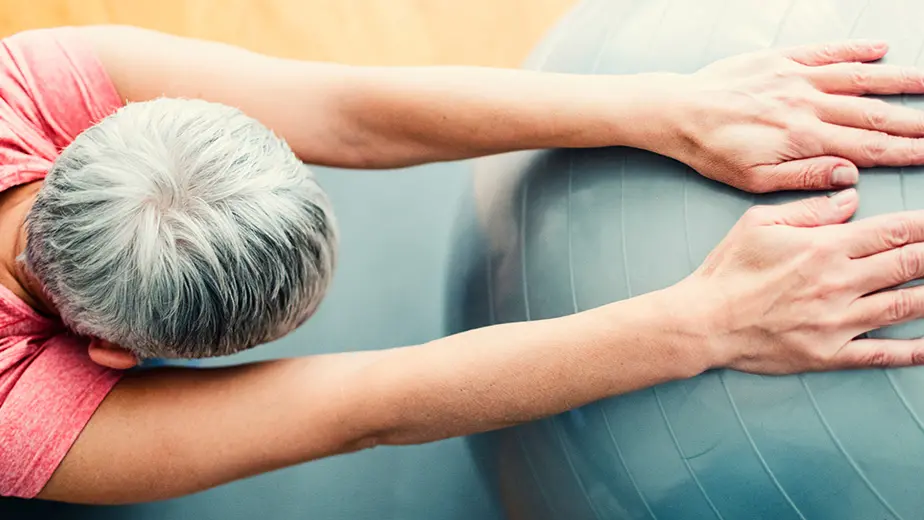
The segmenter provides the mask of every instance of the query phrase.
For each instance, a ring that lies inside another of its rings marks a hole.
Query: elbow
[[[379,170],[409,167],[440,159],[442,155],[436,154],[428,147],[415,142],[405,142],[397,136],[379,134],[356,125],[344,124],[345,128],[331,132],[330,139],[326,144],[314,147],[301,155],[302,160],[308,163],[331,167],[361,170]]]
[[[300,146],[296,143],[292,143],[294,150],[302,161],[309,164],[327,167],[360,170],[382,169],[405,166],[405,162],[396,158],[395,148],[383,143],[384,139],[371,136],[363,136],[363,129],[335,128],[339,126],[351,126],[334,124],[328,135],[311,139]]]
[[[381,437],[374,435],[364,436],[356,440],[351,441],[345,444],[338,452],[338,454],[347,454],[370,450],[382,445],[386,444]]]

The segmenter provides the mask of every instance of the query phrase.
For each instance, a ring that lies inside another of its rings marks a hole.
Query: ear
[[[89,349],[89,355],[90,359],[99,365],[118,370],[127,370],[133,368],[138,365],[139,361],[137,357],[129,351],[116,345],[104,341],[96,340],[92,340]]]

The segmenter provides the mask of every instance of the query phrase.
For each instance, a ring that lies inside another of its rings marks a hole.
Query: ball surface
[[[924,499],[919,483],[924,469],[924,370],[900,369],[765,377],[723,370],[598,402],[562,415],[471,439],[511,518],[587,520],[814,519],[922,519]],[[478,161],[456,235],[456,272],[449,295],[453,303],[450,333],[496,323],[548,318],[569,314],[672,285],[693,271],[750,205],[781,203],[807,194],[783,193],[755,196],[709,181],[678,162],[644,151],[615,148],[508,154]],[[692,72],[717,59],[752,50],[857,37],[886,39],[892,45],[886,63],[922,66],[924,3],[910,0],[586,0],[573,9],[538,47],[526,66],[540,70],[586,74],[618,74],[657,71]],[[924,208],[924,177],[920,168],[884,168],[862,172],[858,218],[900,210]],[[903,338],[924,335],[921,322],[876,331],[879,336]],[[922,109],[924,102],[914,97],[897,97],[889,101]]]

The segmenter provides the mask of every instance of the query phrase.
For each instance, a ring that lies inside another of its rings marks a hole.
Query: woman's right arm
[[[415,444],[500,428],[555,414],[593,401],[722,367],[769,374],[877,366],[902,366],[924,362],[924,346],[918,341],[853,340],[864,331],[924,315],[924,288],[879,291],[924,276],[924,212],[910,212],[843,224],[858,206],[855,190],[840,195],[749,211],[695,273],[671,288],[557,319],[486,327],[412,347],[281,360],[229,368],[152,370],[125,378],[102,404],[39,498],[82,503],[121,503],[156,500],[188,494],[248,476],[323,457],[384,444]]]

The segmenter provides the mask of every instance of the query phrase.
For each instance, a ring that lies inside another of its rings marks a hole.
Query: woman
[[[175,497],[283,466],[382,444],[420,443],[517,424],[603,398],[722,367],[767,374],[913,364],[924,362],[922,342],[855,339],[865,331],[922,316],[923,289],[884,290],[924,275],[924,213],[911,212],[846,223],[857,207],[857,166],[924,164],[924,121],[916,111],[856,96],[924,92],[922,72],[871,63],[887,53],[881,42],[849,42],[749,54],[718,62],[692,75],[576,76],[471,68],[374,68],[300,62],[259,55],[238,48],[127,27],[86,27],[33,31],[6,38],[0,51],[0,448],[0,494],[89,503],[122,503]],[[127,370],[146,357],[202,357],[229,354],[287,334],[313,314],[329,282],[336,255],[336,227],[331,207],[303,163],[366,168],[397,167],[526,149],[612,145],[640,147],[681,160],[711,178],[755,193],[783,189],[842,189],[835,196],[749,211],[695,273],[673,287],[563,318],[491,327],[405,348],[300,358],[211,370]]]

